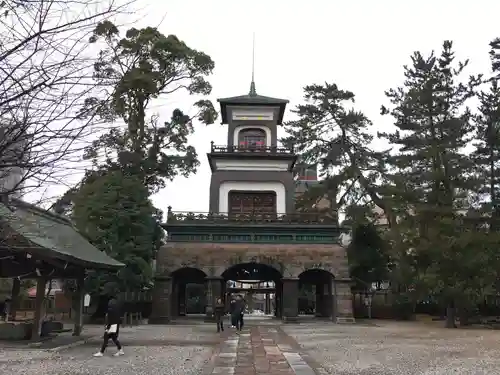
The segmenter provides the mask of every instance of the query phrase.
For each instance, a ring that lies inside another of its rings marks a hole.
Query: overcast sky
[[[500,3],[493,1],[478,1],[422,0],[418,1],[384,0],[320,0],[303,2],[299,1],[271,0],[234,1],[168,0],[151,3],[144,9],[148,15],[140,22],[149,23],[161,22],[160,30],[166,34],[174,33],[190,46],[208,53],[215,62],[215,72],[210,80],[214,88],[213,99],[247,93],[250,81],[252,32],[256,34],[256,85],[258,94],[289,99],[289,110],[302,101],[302,87],[312,83],[334,82],[356,94],[356,106],[370,117],[379,130],[390,127],[390,119],[379,115],[380,105],[385,103],[384,90],[401,84],[403,80],[403,65],[409,63],[411,53],[416,50],[428,53],[433,49],[439,51],[444,39],[454,40],[458,58],[471,58],[470,72],[489,71],[488,42],[500,34],[499,20]],[[212,140],[221,145],[226,142],[226,127],[216,124],[208,127],[199,126],[191,141],[200,154],[202,164],[197,174],[186,179],[179,177],[153,198],[155,205],[164,210],[170,205],[176,210],[207,211],[210,170],[205,156]],[[188,109],[190,103],[189,98],[180,98],[172,104]],[[168,110],[164,113],[160,107],[158,113],[168,115]],[[285,119],[291,116],[288,112]]]
[[[459,58],[471,58],[471,72],[489,72],[488,42],[500,34],[499,20],[500,2],[482,0],[478,1],[424,0],[417,1],[385,0],[310,0],[306,2],[278,0],[231,1],[227,0],[137,0],[144,16],[137,26],[157,26],[166,34],[175,34],[189,45],[210,55],[215,62],[215,73],[210,79],[214,89],[212,99],[248,93],[251,74],[252,32],[256,34],[256,85],[258,94],[289,99],[289,110],[302,101],[302,87],[314,83],[336,83],[342,88],[353,91],[356,95],[356,107],[365,112],[380,130],[390,126],[390,119],[379,117],[380,104],[385,103],[384,90],[401,84],[403,80],[403,65],[409,63],[409,56],[415,49],[426,53],[440,48],[444,39],[454,40]],[[226,144],[226,127],[217,124],[207,127],[199,125],[191,141],[198,151],[202,163],[197,174],[187,178],[178,178],[154,197],[154,204],[165,211],[170,204],[175,211],[208,211],[210,171],[206,157],[212,139],[218,144]],[[188,97],[178,96],[155,104],[154,111],[168,119],[174,105],[187,111],[194,100]],[[287,112],[284,119],[292,119]]]

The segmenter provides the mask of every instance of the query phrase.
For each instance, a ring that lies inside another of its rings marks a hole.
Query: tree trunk
[[[461,327],[469,326],[470,324],[469,318],[470,316],[469,310],[465,308],[461,308],[459,311],[459,322]]]
[[[455,308],[451,302],[446,309],[446,319],[445,328],[457,328],[455,324]]]

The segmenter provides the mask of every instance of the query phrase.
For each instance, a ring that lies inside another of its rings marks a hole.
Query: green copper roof
[[[125,265],[110,257],[90,244],[72,225],[68,219],[44,210],[23,201],[15,200],[10,204],[11,210],[4,204],[0,204],[0,220],[15,232],[31,242],[34,246],[28,249],[34,253],[38,252],[42,255],[62,260],[79,265],[86,268],[117,268]]]
[[[222,104],[220,105],[227,104],[258,105],[285,105],[290,102],[285,99],[274,98],[260,95],[250,92],[249,94],[245,95],[231,97],[218,99],[218,102]]]
[[[278,124],[281,124],[283,117],[286,105],[289,101],[285,99],[282,99],[258,95],[256,91],[255,82],[252,80],[249,93],[245,95],[223,98],[217,99],[221,107],[222,123],[227,123],[227,119],[226,106],[229,105],[256,106],[276,106],[280,108],[280,111],[278,120]]]

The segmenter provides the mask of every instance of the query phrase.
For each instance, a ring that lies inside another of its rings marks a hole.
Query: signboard
[[[88,307],[90,306],[91,298],[89,294],[85,294],[84,299],[84,307]]]

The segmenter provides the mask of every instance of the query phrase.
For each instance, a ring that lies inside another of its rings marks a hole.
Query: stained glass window
[[[241,130],[238,134],[239,148],[246,149],[251,149],[262,148],[266,147],[266,132],[261,129],[255,129],[247,129]]]
[[[232,191],[229,195],[229,213],[276,213],[276,192],[244,192]]]

